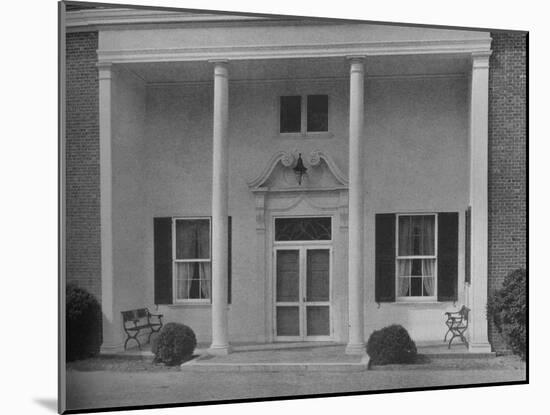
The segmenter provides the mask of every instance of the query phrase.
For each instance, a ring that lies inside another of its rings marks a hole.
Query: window
[[[154,302],[158,305],[167,305],[177,303],[209,303],[211,296],[211,251],[211,222],[209,217],[176,217],[155,217],[153,234],[154,244]],[[228,232],[227,295],[228,303],[231,304],[232,266],[231,262],[232,254],[232,217],[228,215]]]
[[[298,95],[294,96],[280,96],[280,133],[299,133],[303,135],[309,133],[328,132],[328,95],[311,95],[303,96]]]
[[[437,215],[397,215],[397,253],[396,257],[397,291],[397,298],[406,300],[419,299],[435,299],[436,287],[436,269],[437,256],[436,247]]]
[[[444,301],[458,301],[458,216],[458,212],[439,212],[437,213],[411,214],[377,213],[375,217],[375,300],[379,303],[385,302]]]
[[[175,300],[209,300],[211,293],[211,260],[210,237],[210,219],[175,219],[174,257],[175,287]]]

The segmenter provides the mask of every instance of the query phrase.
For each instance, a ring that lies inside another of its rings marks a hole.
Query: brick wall
[[[491,34],[493,39],[492,46],[493,52],[490,61],[489,98],[489,254],[488,262],[489,272],[488,290],[490,294],[500,287],[506,274],[517,267],[526,267],[526,247],[527,217],[526,204],[527,173],[526,166],[527,159],[526,110],[526,33],[503,33],[497,32]],[[500,350],[506,346],[491,322],[489,328],[489,338],[495,349]]]
[[[83,33],[68,33],[66,41],[67,83],[66,165],[66,269],[67,281],[76,283],[96,296],[100,301],[101,293],[100,223],[99,151],[99,114],[98,97],[99,93],[96,62],[96,52],[98,44],[98,32],[85,32]]]

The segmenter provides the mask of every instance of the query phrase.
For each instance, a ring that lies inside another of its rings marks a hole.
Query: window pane
[[[210,231],[209,220],[205,219],[199,219],[195,220],[176,220],[176,259],[210,259]]]
[[[276,279],[276,300],[282,302],[288,302],[299,301],[299,250],[277,250]]]
[[[399,216],[399,256],[422,255],[435,255],[435,216],[431,215],[416,215],[412,216]]]
[[[276,328],[278,336],[300,336],[299,315],[299,306],[278,306],[276,309]]]
[[[275,218],[275,240],[278,241],[327,240],[331,240],[331,218],[327,217],[321,218]]]
[[[411,280],[410,286],[411,296],[422,296],[422,278],[420,277],[413,277],[409,280]]]
[[[321,250],[307,250],[307,268],[306,291],[306,297],[307,301],[329,301],[329,263],[330,251],[326,249]]]
[[[284,96],[280,98],[280,133],[297,132],[301,132],[301,96]]]
[[[436,259],[400,259],[397,261],[398,271],[398,297],[417,296],[435,296],[435,275]]]
[[[307,98],[307,131],[313,132],[324,131],[328,131],[328,95],[309,95]]]
[[[210,299],[211,264],[208,262],[181,262],[176,264],[176,299]]]
[[[307,322],[307,336],[320,335],[330,335],[329,306],[307,306],[306,316]]]

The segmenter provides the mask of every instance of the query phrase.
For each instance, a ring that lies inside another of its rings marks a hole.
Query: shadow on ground
[[[58,405],[57,399],[53,398],[35,398],[34,401],[41,406],[55,413],[57,413]]]

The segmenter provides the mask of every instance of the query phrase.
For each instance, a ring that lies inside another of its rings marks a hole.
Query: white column
[[[362,145],[363,137],[364,107],[364,64],[362,58],[352,58],[350,65],[349,152],[349,216],[348,225],[349,233],[348,262],[348,287],[349,291],[348,298],[349,313],[348,322],[349,327],[348,342],[346,349],[347,354],[365,354],[364,329],[363,254],[363,229],[364,217],[363,208],[364,190],[362,177],[363,173]]]
[[[471,218],[471,294],[470,303],[471,309],[469,351],[474,352],[491,352],[491,347],[488,341],[488,324],[486,315],[488,268],[488,107],[489,53],[472,54],[470,135],[470,204],[472,209]]]
[[[100,215],[101,227],[100,231],[101,237],[101,302],[103,318],[103,342],[101,348],[101,352],[117,351],[123,349],[123,342],[121,336],[120,318],[115,311],[114,300],[113,245],[112,200],[112,184],[113,180],[112,165],[112,115],[111,111],[112,89],[112,68],[110,63],[100,63],[98,67],[99,73],[98,77],[99,83],[99,139],[100,161]]]
[[[228,300],[227,296],[228,284],[228,188],[228,159],[227,144],[228,128],[228,72],[227,63],[223,61],[214,62],[214,103],[213,126],[213,173],[212,196],[212,343],[209,350],[209,354],[230,354],[230,347],[228,341]]]

